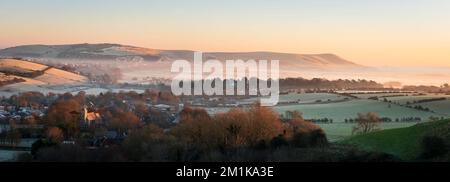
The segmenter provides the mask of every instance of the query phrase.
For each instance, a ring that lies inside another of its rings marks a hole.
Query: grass
[[[367,134],[354,136],[338,143],[354,145],[362,149],[369,151],[383,152],[394,155],[404,160],[412,160],[416,158],[421,152],[421,141],[423,136],[440,128],[444,128],[450,124],[450,120],[445,120],[441,121],[430,122],[419,124],[405,128],[391,129],[379,131]],[[438,135],[438,133],[433,133]]]
[[[448,98],[450,97],[449,95],[439,94],[426,94],[428,95],[414,96],[405,96],[393,97],[385,98],[388,100],[393,102],[397,102],[401,104],[405,104],[408,102],[412,103],[416,101],[427,99],[442,98]]]
[[[415,106],[419,106],[419,105],[423,107],[428,108],[437,113],[441,114],[445,114],[448,116],[450,116],[450,99],[446,99],[448,100],[443,100],[439,101],[429,102],[417,104],[412,105]]]
[[[427,112],[400,106],[379,101],[375,101],[371,100],[362,99],[360,100],[352,100],[345,102],[336,103],[318,104],[291,105],[285,106],[276,106],[272,108],[280,114],[284,114],[288,110],[292,111],[295,110],[303,113],[303,117],[307,119],[313,119],[332,118],[336,124],[339,122],[344,123],[345,119],[356,118],[358,113],[364,113],[373,112],[377,113],[381,117],[388,117],[393,119],[407,117],[420,117],[424,122],[431,116],[441,117],[445,115],[435,113]]]
[[[288,94],[280,95],[279,98],[279,102],[290,102],[309,103],[315,103],[319,100],[323,102],[330,101],[340,101],[345,99],[345,98],[349,99],[349,97],[343,96],[337,94],[331,93],[304,93],[300,94],[294,93],[290,93]],[[255,102],[259,99],[255,97],[253,98],[243,100],[246,102]]]
[[[347,139],[347,138],[351,137],[352,133],[352,128],[357,124],[351,123],[334,123],[330,124],[318,124],[325,132],[329,141],[333,142]],[[411,126],[417,124],[416,122],[392,122],[388,123],[381,123],[380,125],[380,129],[384,130],[386,129],[403,128]]]

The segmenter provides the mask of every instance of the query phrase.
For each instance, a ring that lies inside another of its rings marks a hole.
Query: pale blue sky
[[[24,44],[46,44],[110,42],[165,49],[188,49],[208,51],[251,51],[260,50],[305,53],[336,53],[346,58],[371,65],[397,62],[404,64],[412,61],[419,64],[421,59],[432,58],[433,65],[449,65],[450,25],[450,1],[444,0],[289,0],[119,0],[0,0],[0,48]]]

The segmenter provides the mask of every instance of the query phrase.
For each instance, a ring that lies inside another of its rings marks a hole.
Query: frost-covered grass
[[[25,73],[35,71],[45,70],[44,69],[48,67],[47,66],[40,64],[27,61],[25,61],[14,59],[0,59],[0,70],[16,71],[19,72]]]
[[[438,94],[429,94],[425,95],[413,96],[414,95],[406,96],[393,97],[385,98],[390,101],[402,104],[412,103],[416,101],[427,99],[440,98],[450,98],[450,95]]]
[[[414,104],[414,106],[419,105],[423,107],[428,108],[433,111],[440,114],[445,114],[449,116],[450,116],[450,99],[448,99],[446,100],[436,101],[423,103],[419,104]]]
[[[316,103],[316,101],[326,102],[329,101],[341,101],[347,99],[345,98],[349,99],[348,97],[339,95],[338,94],[328,93],[305,93],[301,94],[293,93],[288,93],[290,94],[280,95],[279,100],[279,102],[297,102],[302,104],[311,103]],[[244,102],[255,102],[259,99],[257,98],[252,98],[244,100]]]
[[[440,117],[445,115],[436,114],[429,112],[421,111],[414,109],[404,107],[379,101],[360,99],[362,100],[350,100],[350,101],[334,103],[318,104],[291,105],[285,106],[278,106],[274,107],[274,110],[282,114],[283,114],[287,111],[298,111],[302,113],[304,118],[309,119],[316,119],[329,118],[333,119],[335,123],[339,122],[344,123],[345,119],[356,118],[358,113],[364,113],[373,112],[377,113],[381,117],[388,117],[392,119],[407,117],[419,117],[423,120],[427,119],[431,116]]]
[[[355,124],[345,123],[345,119],[356,118],[358,113],[376,112],[381,117],[388,117],[394,120],[398,118],[420,117],[423,122],[428,121],[431,116],[438,117],[446,117],[446,115],[422,111],[393,104],[385,103],[386,102],[364,99],[352,99],[343,102],[327,103],[315,103],[315,100],[328,98],[331,99],[341,99],[338,95],[325,93],[312,93],[310,94],[293,94],[281,96],[284,99],[296,99],[301,98],[305,101],[313,101],[309,104],[302,104],[278,106],[273,107],[274,110],[280,114],[285,114],[286,111],[300,111],[305,119],[316,119],[329,118],[333,119],[333,124],[319,124],[324,130],[331,141],[341,140],[351,136],[351,132],[354,125]],[[389,123],[380,123],[380,130],[407,127],[417,124],[416,122],[393,122]],[[215,108],[205,108],[208,112],[212,114],[220,112],[225,112],[229,110],[229,108],[213,107]],[[446,103],[443,103],[443,106],[435,106],[445,108],[450,102]],[[428,104],[434,103],[433,101]]]
[[[355,96],[359,98],[366,99],[373,97],[385,97],[389,96],[404,95],[411,95],[407,93],[369,93],[367,94],[353,94],[351,95]]]

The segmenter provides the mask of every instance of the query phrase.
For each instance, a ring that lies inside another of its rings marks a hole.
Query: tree
[[[56,127],[49,127],[46,132],[47,138],[52,142],[56,143],[60,143],[64,140],[64,136],[63,132],[60,128]]]
[[[54,146],[58,145],[58,143],[55,143],[47,139],[40,139],[38,140],[32,144],[31,149],[31,153],[34,157],[40,149]]]
[[[449,152],[446,143],[445,139],[441,137],[437,136],[424,136],[422,139],[421,144],[422,152],[420,156],[419,157],[423,159],[429,159],[438,157],[443,155]]]
[[[190,144],[194,144],[201,148],[211,148],[216,146],[218,142],[217,141],[217,129],[218,123],[213,123],[212,119],[204,109],[200,109],[184,108],[180,113],[180,121],[172,130],[172,134],[178,138]]]
[[[278,117],[278,114],[273,111],[269,108],[261,106],[258,104],[246,109],[231,109],[229,112],[215,115],[214,117],[210,117],[206,111],[202,109],[197,109],[185,108],[180,114],[180,122],[173,128],[172,133],[178,138],[191,144],[195,144],[204,148],[231,147],[256,146],[260,144],[268,144],[274,138],[281,134],[281,122]]]
[[[148,108],[143,101],[138,101],[137,103],[136,101],[135,108],[135,114],[141,119],[139,120],[143,120],[143,119],[149,112]]]
[[[162,156],[154,156],[148,154],[161,155],[167,152],[162,152],[156,151],[156,145],[161,141],[165,139],[164,130],[153,124],[150,124],[142,128],[133,130],[132,130],[129,135],[122,144],[122,148],[127,158],[133,161],[139,161],[144,160],[144,158],[155,160],[157,160]],[[170,142],[164,141],[168,143]]]
[[[16,97],[16,106],[22,107],[33,106],[39,106],[44,102],[45,98],[43,94],[38,92],[25,92],[23,93],[22,93]]]
[[[380,124],[380,119],[376,113],[370,112],[366,114],[360,113],[358,113],[358,117],[356,120],[357,125],[353,127],[352,134],[363,134],[372,132],[378,130],[379,122]]]
[[[297,112],[292,112],[294,113],[294,117],[284,124],[283,129],[283,137],[290,142],[291,145],[295,147],[311,147],[322,146],[328,144],[328,141],[324,132],[320,127],[309,121],[305,121],[301,115]]]
[[[246,135],[247,140],[250,146],[253,146],[259,143],[264,142],[269,142],[275,137],[281,134],[282,128],[281,122],[278,117],[278,114],[269,108],[261,106],[258,102],[247,110],[248,119],[246,123],[243,131]]]
[[[48,110],[45,117],[45,121],[46,121],[48,126],[57,127],[63,130],[65,134],[65,136],[70,137],[77,135],[79,130],[79,123],[81,119],[81,104],[71,97],[67,95],[68,99],[60,99],[51,105]]]
[[[303,118],[302,113],[301,113],[298,111],[286,111],[286,118],[289,119],[299,119],[303,120]]]
[[[214,120],[218,125],[220,131],[216,131],[216,135],[222,135],[222,138],[219,139],[220,145],[223,147],[228,147],[232,148],[237,147],[248,145],[247,134],[245,133],[247,129],[244,127],[247,127],[246,123],[249,119],[246,112],[241,109],[232,109],[226,113],[218,114],[214,116]]]
[[[113,129],[121,133],[127,132],[128,130],[133,129],[138,127],[140,123],[140,120],[134,113],[130,112],[124,112],[122,109],[118,108],[114,108],[110,111],[109,111],[104,115],[106,120],[109,121],[109,128]]]
[[[290,120],[284,125],[283,130],[284,128],[283,134],[288,138],[292,137],[296,134],[301,133],[309,133],[315,130],[320,130],[321,128],[313,123],[312,122],[306,121],[300,118],[295,118]]]

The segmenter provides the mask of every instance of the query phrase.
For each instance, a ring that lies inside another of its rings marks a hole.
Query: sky
[[[450,1],[446,0],[239,0],[86,0],[0,0],[0,48],[29,44],[112,43],[116,43],[160,49],[181,49],[205,51],[270,51],[309,54],[322,53],[333,53],[353,62],[369,66],[420,66],[450,67]]]

